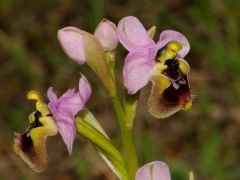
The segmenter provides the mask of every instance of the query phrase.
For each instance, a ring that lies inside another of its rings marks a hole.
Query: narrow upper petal
[[[83,46],[83,31],[77,28],[73,27],[66,27],[58,31],[58,38],[63,49],[68,56],[70,58],[80,64],[82,64],[86,62],[86,57]]]
[[[50,87],[47,92],[47,95],[50,101],[56,101],[57,100],[57,96],[55,92],[53,91],[53,87]]]
[[[120,41],[125,48],[129,51],[137,51],[151,47],[155,45],[155,43],[149,36],[147,32],[141,23],[137,18],[132,16],[127,16],[129,17],[126,17],[121,20],[120,21],[117,28],[119,41]]]
[[[152,71],[154,64],[154,60],[150,60],[149,57],[149,55],[145,53],[129,53],[126,58],[125,61],[124,67],[123,68],[123,72],[124,84],[127,89],[129,94],[134,94],[148,83],[151,71]]]
[[[178,57],[183,58],[187,55],[190,49],[190,45],[186,37],[182,34],[176,31],[172,30],[166,30],[162,32],[161,32],[159,40],[157,44],[158,44],[158,49],[160,49],[167,45],[168,43],[172,41],[176,41],[180,43],[182,45],[182,49],[181,50],[177,52]]]
[[[83,74],[81,78],[80,77],[79,86],[79,91],[80,97],[82,100],[84,105],[86,103],[91,95],[92,91],[90,84],[87,79]]]
[[[63,139],[63,140],[67,147],[69,154],[72,154],[72,150],[73,144],[75,138],[76,132],[76,123],[74,117],[72,117],[62,116],[56,123],[58,127],[59,132]]]
[[[136,172],[135,180],[171,180],[171,177],[169,169],[166,163],[159,161],[156,161],[149,163],[145,165],[138,169],[137,174]]]

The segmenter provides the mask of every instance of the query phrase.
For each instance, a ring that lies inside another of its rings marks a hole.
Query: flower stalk
[[[134,179],[136,170],[137,170],[138,166],[138,161],[135,147],[133,139],[132,128],[128,127],[127,124],[127,119],[119,99],[118,96],[114,96],[113,98],[112,96],[112,101],[116,115],[118,122],[120,130],[123,145],[124,155],[124,159],[125,159],[129,177],[130,180]]]
[[[87,139],[92,143],[98,147],[101,151],[103,151],[113,164],[119,174],[119,177],[124,180],[128,180],[127,175],[127,173],[125,167],[125,163],[122,158],[120,153],[106,137],[96,129],[88,123],[82,119],[78,116],[76,119],[77,125],[77,132],[81,135],[85,137]]]

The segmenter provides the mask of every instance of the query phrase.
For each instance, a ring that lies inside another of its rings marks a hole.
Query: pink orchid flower
[[[79,82],[79,91],[77,92],[76,93],[75,89],[70,89],[67,91],[59,98],[57,96],[54,92],[52,87],[51,86],[48,90],[48,97],[50,101],[49,105],[48,106],[51,112],[52,113],[56,123],[60,134],[62,136],[63,140],[67,147],[69,154],[73,153],[72,152],[73,141],[74,141],[76,133],[76,127],[75,116],[79,111],[83,109],[91,94],[91,88],[89,83],[85,76],[82,75]]]
[[[183,58],[186,56],[190,49],[189,43],[186,37],[177,31],[169,30],[161,32],[158,42],[154,41],[138,19],[132,16],[128,16],[120,20],[117,29],[119,40],[120,42],[129,52],[125,59],[123,70],[123,74],[124,84],[127,89],[129,94],[134,94],[145,86],[146,86],[150,80],[153,84],[148,103],[149,111],[152,115],[158,118],[164,118],[176,112],[181,109],[186,109],[191,106],[191,95],[188,83],[187,76],[189,69],[189,65]],[[166,57],[170,57],[169,54],[174,55],[170,58],[166,58],[162,61],[158,60],[164,57],[164,52]]]

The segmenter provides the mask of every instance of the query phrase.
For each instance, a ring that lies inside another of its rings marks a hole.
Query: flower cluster
[[[135,94],[143,88],[151,81],[152,85],[148,100],[148,110],[154,117],[161,118],[165,118],[175,113],[180,110],[187,110],[191,108],[192,102],[191,93],[188,80],[189,65],[183,58],[188,54],[190,47],[188,40],[184,35],[176,31],[170,30],[166,30],[160,33],[159,39],[156,43],[153,39],[156,29],[155,25],[147,31],[136,17],[129,16],[120,20],[117,26],[107,19],[103,19],[92,34],[74,27],[66,27],[58,31],[58,38],[63,49],[68,57],[79,64],[87,63],[102,83],[112,100],[119,124],[122,135],[124,149],[126,154],[130,157],[134,158],[134,147],[130,136],[124,134],[131,134],[132,128],[127,121],[133,122],[135,111],[135,106],[132,100],[125,99],[125,105],[119,101],[116,85],[116,79],[114,71],[115,61],[115,53],[119,41],[129,52],[125,59],[122,72],[124,85],[127,90],[127,97],[136,98]],[[36,111],[29,115],[30,124],[27,130],[22,134],[16,133],[14,143],[14,151],[32,168],[39,173],[47,168],[47,164],[46,137],[56,135],[58,131],[67,147],[69,154],[72,154],[73,143],[77,132],[82,135],[92,143],[100,155],[120,179],[127,179],[146,180],[170,180],[171,178],[168,166],[163,162],[157,161],[146,164],[137,170],[137,158],[132,164],[127,157],[123,158],[117,148],[110,142],[108,137],[92,113],[84,108],[92,93],[92,89],[86,77],[82,75],[79,81],[78,90],[72,89],[67,90],[63,95],[58,98],[52,87],[49,88],[47,94],[49,101],[46,105],[37,91],[30,91],[27,96],[30,99],[36,100]]]

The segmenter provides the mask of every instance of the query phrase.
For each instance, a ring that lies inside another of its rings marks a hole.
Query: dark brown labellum
[[[180,110],[185,108],[188,103],[191,102],[191,96],[187,75],[182,72],[179,67],[180,63],[178,59],[174,58],[175,59],[170,59],[165,62],[165,65],[168,67],[161,73],[163,74],[153,74],[151,78],[152,84],[153,84],[150,95],[148,101],[148,109],[151,115],[152,114],[154,117],[159,118],[165,118],[175,113]]]
[[[177,59],[173,59],[171,60],[167,60],[165,64],[166,64],[168,68],[162,73],[169,78],[171,82],[171,84],[163,93],[163,97],[168,101],[171,103],[175,104],[183,104],[187,103],[190,99],[190,90],[187,78],[187,76],[182,73],[179,68],[179,62]]]

